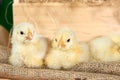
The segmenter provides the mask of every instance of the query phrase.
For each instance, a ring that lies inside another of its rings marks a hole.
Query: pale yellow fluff
[[[37,68],[42,66],[43,64],[43,60],[45,56],[47,48],[47,43],[45,39],[46,38],[40,37],[42,36],[37,35],[35,29],[33,25],[28,23],[22,23],[18,24],[18,25],[14,27],[13,32],[12,38],[11,39],[12,47],[11,51],[11,55],[9,59],[9,61],[12,65],[20,67],[22,66],[33,67]]]
[[[119,45],[114,42],[114,41],[107,37],[98,37],[100,38],[96,38],[90,42],[90,47],[92,58],[94,61],[106,62],[113,61],[120,61],[120,49]]]
[[[62,29],[55,33],[55,34],[52,41],[52,47],[49,52],[45,59],[45,63],[47,66],[48,67],[54,69],[62,69],[60,68],[68,69],[81,62],[85,62],[89,60],[89,49],[87,44],[85,43],[80,42],[82,43],[80,43],[78,42],[74,34],[71,30],[67,28],[64,28]]]
[[[115,35],[115,33],[107,36],[110,38],[116,43],[120,44],[120,33],[116,33]]]

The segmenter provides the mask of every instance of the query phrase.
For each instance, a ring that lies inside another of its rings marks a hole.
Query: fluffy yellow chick
[[[118,33],[109,35],[107,36],[110,38],[116,43],[120,44],[120,32],[119,34]]]
[[[52,47],[49,51],[48,54],[45,59],[45,63],[49,68],[56,69],[62,69],[60,68],[68,69],[81,62],[88,61],[89,55],[89,49],[87,44],[83,43],[81,43],[81,46],[79,43],[76,38],[74,34],[71,30],[67,28],[64,28],[62,29],[55,33],[55,34],[52,41]]]
[[[34,68],[41,67],[43,64],[43,60],[45,56],[47,48],[47,40],[46,42],[45,38],[41,37],[42,36],[37,35],[35,29],[33,25],[28,23],[22,23],[18,24],[18,25],[14,27],[12,36],[11,40],[12,46],[11,52],[11,56],[9,57],[9,61],[12,65],[20,67],[26,65],[24,66],[31,67],[36,67]]]
[[[107,37],[100,37],[98,38],[97,38],[93,40],[90,42],[90,46],[91,54],[93,58],[93,61],[97,61],[100,62],[98,61],[103,62],[116,61],[120,61],[120,49],[119,45],[117,45],[114,41]]]

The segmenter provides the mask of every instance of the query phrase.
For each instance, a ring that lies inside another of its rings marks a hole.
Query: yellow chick
[[[120,49],[119,45],[117,45],[114,41],[107,37],[100,37],[98,38],[97,38],[91,41],[90,44],[91,56],[92,54],[93,61],[102,62],[116,61],[120,61]]]
[[[9,57],[9,61],[12,65],[20,67],[25,65],[25,66],[29,67],[33,67],[37,68],[42,66],[43,64],[43,60],[45,56],[47,49],[47,41],[45,40],[46,39],[36,34],[36,31],[33,25],[29,23],[21,23],[19,24],[18,25],[14,27],[12,36],[11,40],[12,46],[11,52],[11,56]]]
[[[115,34],[108,35],[109,39],[110,38],[116,43],[120,44],[120,34],[117,33]]]
[[[52,41],[52,47],[49,51],[45,59],[45,63],[49,68],[56,69],[62,69],[60,68],[68,69],[81,62],[83,62],[88,61],[89,57],[89,49],[87,44],[83,43],[81,43],[81,46],[79,43],[74,34],[71,30],[67,28],[64,28],[62,29],[55,33],[55,34]]]

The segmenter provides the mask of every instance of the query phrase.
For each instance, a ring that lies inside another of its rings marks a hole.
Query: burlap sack
[[[81,63],[78,65],[74,67],[72,68],[74,69],[68,70],[58,70],[42,69],[37,69],[25,68],[15,67],[11,65],[8,63],[8,59],[10,55],[10,49],[6,48],[8,47],[0,46],[0,77],[3,78],[19,80],[120,80],[120,63]],[[72,70],[74,71],[71,71]]]
[[[0,46],[0,63],[8,63],[8,59],[10,55],[10,49],[4,46]]]
[[[100,62],[91,62],[87,63],[81,63],[75,66],[70,70],[74,71],[78,71],[87,72],[99,73],[103,73],[110,74],[119,75],[120,77],[120,62],[106,62],[108,63]]]
[[[47,80],[120,80],[120,76],[111,75],[105,74],[99,74],[93,73],[81,72],[65,71],[57,70],[41,69],[32,69],[22,68],[14,67],[10,65],[2,64],[0,64],[0,77],[5,78],[21,80],[42,80],[40,79]]]

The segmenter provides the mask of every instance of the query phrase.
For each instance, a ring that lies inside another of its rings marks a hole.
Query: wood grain
[[[40,34],[44,35],[45,37],[52,38],[53,33],[60,28],[65,27],[70,27],[76,34],[80,41],[88,41],[92,39],[97,36],[109,35],[110,34],[115,33],[119,33],[120,31],[120,25],[118,21],[117,20],[114,15],[115,11],[115,9],[114,8],[110,6],[97,7],[82,7],[78,6],[74,8],[75,9],[68,7],[70,6],[66,4],[56,3],[38,4],[40,3],[32,4],[26,4],[22,3],[24,4],[14,4],[14,21],[15,25],[21,22],[30,22],[34,24],[35,25],[38,32]]]
[[[0,80],[11,80],[9,79],[3,79],[1,78]]]

